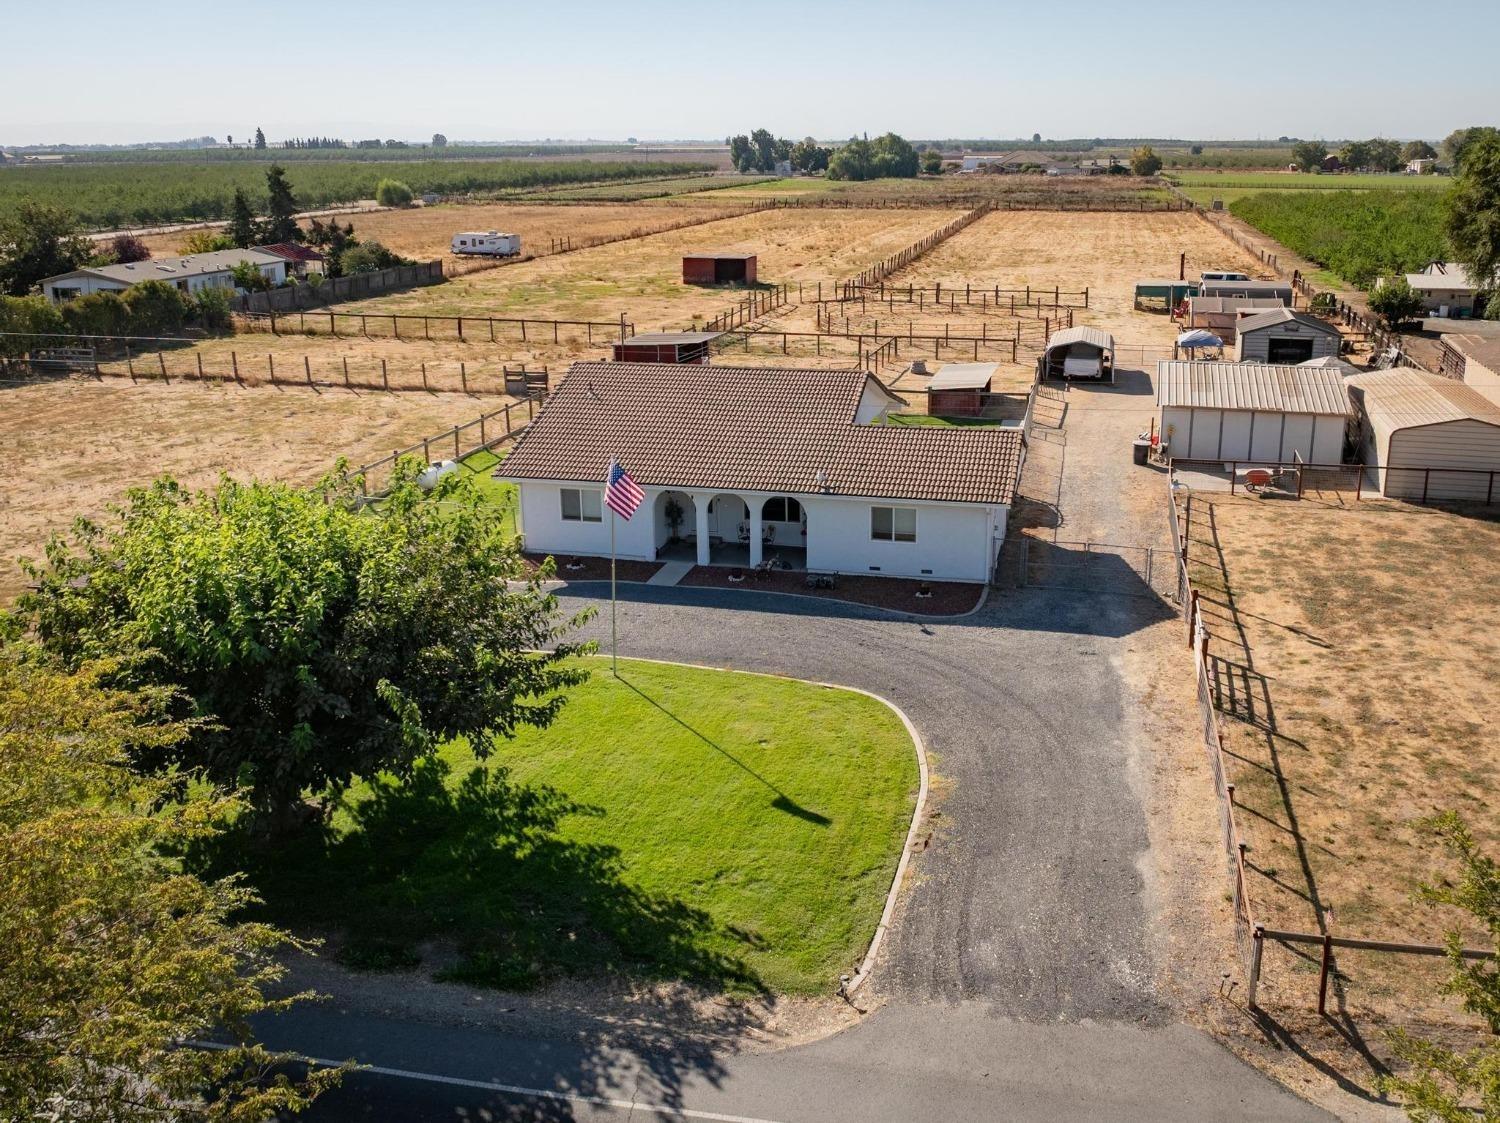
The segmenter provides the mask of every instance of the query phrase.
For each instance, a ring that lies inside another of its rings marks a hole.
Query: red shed
[[[998,364],[976,363],[948,363],[928,383],[928,414],[939,417],[976,417],[981,416]]]
[[[682,263],[684,284],[707,285],[734,283],[741,284],[755,284],[757,280],[757,255],[744,253],[697,253],[684,255]]]
[[[639,334],[613,345],[614,361],[678,364],[705,364],[709,361],[711,343],[724,333],[716,332],[659,332]]]

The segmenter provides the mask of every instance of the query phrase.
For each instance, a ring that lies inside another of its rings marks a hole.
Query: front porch
[[[685,539],[674,542],[670,542],[658,548],[656,555],[658,561],[679,561],[725,567],[749,568],[753,566],[749,543],[726,543],[710,541],[710,561],[699,563],[696,539]],[[801,572],[806,570],[806,547],[785,546],[763,542],[760,561],[773,563],[770,569]]]
[[[655,560],[737,568],[800,571],[806,570],[807,516],[797,498],[781,495],[744,495],[726,492],[706,493],[670,489],[659,492],[652,501]]]

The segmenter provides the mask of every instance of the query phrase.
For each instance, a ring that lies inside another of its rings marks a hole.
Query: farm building
[[[755,254],[743,253],[697,253],[683,256],[682,263],[683,283],[697,285],[734,284],[754,284],[757,280],[757,258]]]
[[[1158,363],[1157,383],[1160,429],[1174,458],[1207,461],[1257,461],[1265,464],[1290,463],[1296,458],[1312,464],[1340,464],[1350,407],[1343,380],[1338,369],[1226,362],[1163,361]]]
[[[1267,310],[1284,307],[1280,301],[1274,298],[1248,297],[1216,297],[1197,296],[1188,298],[1185,326],[1189,328],[1201,328],[1211,331],[1227,342],[1235,340],[1239,322],[1245,317]]]
[[[1357,410],[1361,453],[1366,466],[1374,469],[1381,494],[1393,498],[1485,501],[1498,494],[1492,473],[1500,472],[1500,406],[1465,384],[1412,368],[1396,368],[1351,376],[1348,380],[1349,392]]]
[[[724,333],[718,332],[658,332],[638,334],[613,346],[614,361],[681,364],[703,364],[709,362],[712,343]]]
[[[250,262],[274,285],[282,284],[286,278],[287,261],[278,255],[258,249],[233,249],[201,254],[151,259],[133,263],[85,267],[68,273],[47,278],[40,282],[43,294],[55,303],[98,292],[121,292],[146,280],[160,280],[173,285],[180,291],[191,294],[210,287],[234,288],[233,268],[244,262]]]
[[[1424,313],[1437,317],[1470,318],[1482,315],[1480,290],[1473,282],[1463,264],[1448,262],[1434,262],[1418,273],[1405,275],[1409,286],[1422,297]]]
[[[1438,372],[1469,385],[1490,400],[1500,403],[1500,336],[1492,337],[1451,333],[1443,335],[1439,343],[1441,356]]]
[[[576,362],[495,474],[518,485],[521,532],[529,552],[609,556],[612,536],[617,557],[750,567],[771,563],[796,570],[984,582],[991,576],[1025,453],[1020,428],[915,426],[880,424],[902,401],[863,371]],[[645,492],[640,510],[629,520],[616,519],[602,503],[604,469],[616,458]]]
[[[1338,354],[1341,348],[1341,336],[1335,326],[1312,315],[1281,306],[1246,317],[1238,322],[1236,357],[1239,362],[1261,362],[1275,364],[1299,364],[1310,360]]]
[[[282,258],[286,263],[286,270],[289,275],[306,276],[311,266],[314,272],[322,272],[326,257],[316,249],[296,243],[284,242],[254,247],[259,251]]]
[[[1062,378],[1114,379],[1114,359],[1115,345],[1112,335],[1098,328],[1086,326],[1076,326],[1055,332],[1049,339],[1043,354],[1038,361],[1039,374],[1043,379]]]
[[[1294,289],[1289,281],[1250,280],[1214,280],[1201,282],[1200,295],[1207,296],[1250,297],[1274,299],[1291,308],[1294,302]]]
[[[1173,278],[1161,279],[1146,279],[1135,281],[1133,306],[1137,310],[1156,310],[1159,303],[1159,310],[1170,312],[1185,300],[1199,294],[1199,282]]]
[[[950,363],[943,366],[928,382],[928,413],[940,417],[978,417],[983,413],[985,402],[999,364],[985,363]]]

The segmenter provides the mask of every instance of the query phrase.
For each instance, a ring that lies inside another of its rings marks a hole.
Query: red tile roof
[[[855,425],[856,412],[867,385],[881,385],[864,372],[850,371],[601,362],[576,362],[495,474],[505,479],[600,480],[615,457],[642,486],[719,489],[995,504],[1012,502],[1021,465],[1022,437],[1017,428]]]

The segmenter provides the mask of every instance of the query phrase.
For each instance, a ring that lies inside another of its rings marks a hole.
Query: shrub
[[[1370,294],[1368,299],[1369,307],[1393,330],[1399,329],[1402,324],[1417,317],[1423,309],[1423,300],[1420,294],[1413,290],[1403,275],[1385,278]]]
[[[1135,175],[1145,177],[1153,176],[1159,172],[1162,166],[1162,161],[1151,146],[1142,146],[1133,152],[1130,163],[1131,172]]]
[[[113,292],[99,292],[82,296],[67,302],[61,306],[61,315],[66,330],[69,334],[120,337],[129,334],[130,316],[125,304],[119,295]]]
[[[148,280],[135,285],[126,291],[121,298],[129,318],[129,334],[141,336],[163,336],[179,331],[194,308],[193,300],[171,285],[159,280]]]
[[[397,255],[376,241],[366,241],[350,247],[340,255],[339,262],[343,274],[349,275],[376,271],[397,266],[414,264],[411,260]]]
[[[377,185],[375,193],[375,199],[381,206],[400,207],[410,206],[414,196],[412,189],[405,183],[392,179],[387,178],[381,180]]]
[[[192,232],[183,242],[181,252],[186,255],[209,253],[235,248],[234,240],[227,234],[206,230]]]
[[[122,234],[117,236],[108,244],[115,263],[126,264],[149,260],[152,252],[140,238],[129,234]]]
[[[63,333],[65,325],[57,308],[43,296],[10,297],[0,295],[0,359],[18,358],[46,342],[43,337]]]
[[[194,301],[193,315],[199,325],[203,330],[213,333],[222,333],[230,331],[232,327],[229,290],[218,286],[200,289]]]
[[[246,291],[253,292],[268,291],[272,286],[272,280],[264,274],[254,262],[243,261],[236,264],[231,270],[235,286]]]

